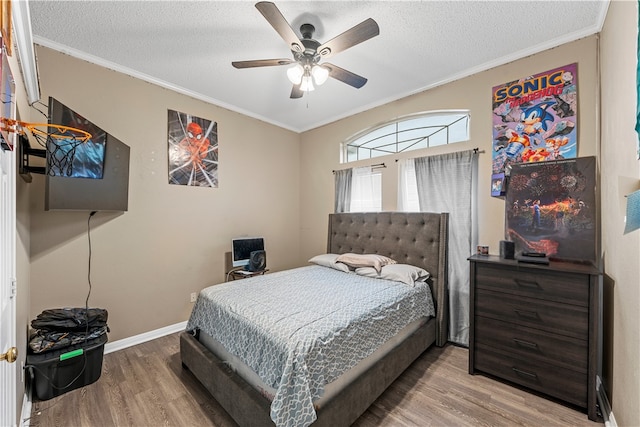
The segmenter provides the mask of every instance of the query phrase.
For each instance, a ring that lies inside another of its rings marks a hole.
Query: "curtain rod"
[[[372,169],[377,168],[386,168],[386,167],[385,163],[381,163],[372,165],[371,166]],[[335,174],[336,172],[336,170],[332,170],[332,173]]]
[[[379,163],[381,164],[377,164],[371,165],[371,168],[386,168],[386,164],[384,163]],[[474,154],[480,154],[485,153],[485,150],[481,150],[477,147],[473,149]],[[336,170],[332,170],[332,173],[335,174],[336,172]],[[395,159],[395,162],[398,162],[398,159]]]
[[[480,150],[480,149],[476,147],[477,148],[475,148],[471,150],[475,153],[473,154],[480,154],[485,153],[485,150]],[[395,162],[397,162],[401,159],[395,159]]]

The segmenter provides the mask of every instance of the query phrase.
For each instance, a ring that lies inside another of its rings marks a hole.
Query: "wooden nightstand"
[[[228,273],[227,277],[231,279],[232,280],[237,280],[262,275],[263,275],[270,270],[269,269],[265,269],[260,271],[251,272],[246,270],[242,270],[241,269],[237,270],[234,270]]]
[[[601,344],[599,330],[600,326],[602,285],[600,271],[592,266],[552,261],[549,265],[530,264],[500,258],[496,256],[476,255],[470,258],[470,315],[469,374],[483,372],[545,394],[586,409],[590,420],[597,420],[596,378],[598,374],[598,355]]]

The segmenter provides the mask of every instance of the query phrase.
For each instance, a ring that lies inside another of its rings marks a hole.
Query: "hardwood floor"
[[[95,383],[46,401],[33,401],[31,420],[25,424],[36,427],[55,426],[73,427],[88,426],[204,426],[227,427],[236,426],[234,422],[200,384],[190,372],[181,367],[178,333],[165,337],[105,355],[101,378]],[[398,426],[596,426],[603,424],[589,421],[584,413],[480,375],[467,374],[468,350],[449,344],[443,348],[434,347],[425,352],[353,425],[357,427]]]

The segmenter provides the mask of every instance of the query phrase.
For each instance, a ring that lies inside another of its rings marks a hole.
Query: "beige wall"
[[[605,268],[605,293],[606,297],[605,358],[604,374],[617,424],[621,426],[640,426],[640,322],[638,318],[640,311],[640,230],[624,235],[625,200],[624,195],[640,189],[640,165],[637,154],[637,136],[634,130],[636,106],[636,66],[638,17],[637,2],[612,1],[610,5],[605,24],[601,34],[601,84],[602,88],[601,111],[602,140],[600,152],[603,260]]]
[[[387,168],[382,170],[383,182],[383,210],[396,210],[398,176],[396,159],[407,157],[416,157],[479,147],[486,152],[479,157],[479,242],[490,246],[490,253],[498,254],[500,240],[504,239],[504,200],[490,197],[492,129],[492,88],[497,85],[571,63],[578,62],[579,108],[579,156],[594,156],[596,152],[596,37],[589,37],[554,49],[411,96],[307,132],[302,134],[301,169],[306,172],[301,177],[301,221],[302,251],[305,257],[309,257],[326,249],[326,230],[327,214],[333,211],[334,193],[332,170],[347,167],[340,164],[340,143],[357,132],[396,117],[423,111],[455,109],[467,109],[471,111],[470,141],[453,145],[376,158],[371,161],[360,161],[355,166],[385,162]]]
[[[90,306],[109,310],[110,341],[117,340],[184,321],[191,311],[190,294],[206,286],[224,281],[225,263],[224,253],[230,250],[232,236],[261,235],[265,237],[268,267],[275,270],[298,266],[291,256],[299,251],[299,135],[265,123],[39,46],[37,52],[43,102],[52,96],[130,146],[129,211],[123,214],[98,213],[91,220],[92,261]],[[88,266],[87,212],[44,211],[44,176],[35,174],[29,188],[31,195],[31,319],[47,307],[84,306],[89,287],[87,278]],[[219,135],[219,188],[203,188],[169,185],[167,175],[167,109],[175,110],[216,121]]]

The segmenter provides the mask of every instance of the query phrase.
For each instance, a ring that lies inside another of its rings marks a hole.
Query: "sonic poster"
[[[504,172],[507,166],[514,163],[542,161],[575,158],[577,153],[577,64],[575,63],[494,87],[492,92],[493,100],[493,159],[492,174]]]

